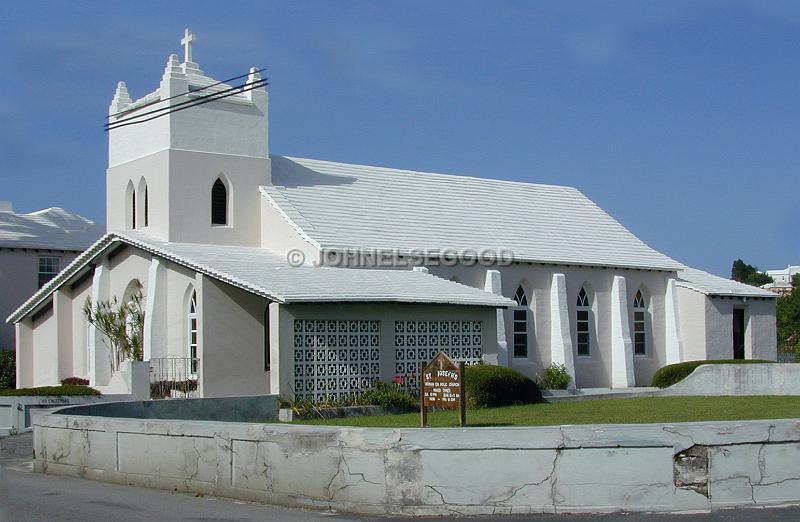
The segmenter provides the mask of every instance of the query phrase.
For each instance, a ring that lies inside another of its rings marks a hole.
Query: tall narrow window
[[[581,287],[577,300],[576,330],[577,332],[577,354],[583,356],[591,355],[590,317],[591,312],[589,299],[585,288]]]
[[[144,188],[144,193],[143,195],[144,199],[143,203],[144,211],[143,219],[145,227],[149,226],[149,204],[148,189],[146,184]]]
[[[197,352],[197,335],[198,331],[197,326],[197,307],[196,292],[193,291],[190,299],[188,311],[188,351],[190,372],[193,376],[197,374],[198,363]]]
[[[124,203],[125,208],[124,213],[125,229],[134,229],[136,225],[136,212],[135,189],[133,183],[129,180],[125,190]]]
[[[41,288],[60,271],[60,258],[47,256],[47,257],[38,257],[38,288]]]
[[[227,188],[221,179],[217,179],[212,187],[211,200],[211,225],[227,225]]]
[[[518,305],[513,310],[513,357],[528,357],[528,300],[523,288],[519,286],[515,293],[514,299]]]
[[[634,354],[639,355],[645,355],[647,351],[646,340],[646,305],[641,290],[638,290],[635,297],[633,305],[634,315]]]

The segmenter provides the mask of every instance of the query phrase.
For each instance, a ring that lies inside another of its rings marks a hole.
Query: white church
[[[258,70],[252,68],[243,90],[207,77],[192,57],[193,34],[185,33],[183,61],[171,54],[156,90],[134,101],[120,81],[109,110],[106,233],[8,317],[16,327],[17,387],[52,385],[69,376],[83,377],[102,390],[114,377],[107,343],[81,312],[86,300],[129,299],[140,280],[144,299],[144,361],[180,361],[197,382],[197,394],[205,397],[270,393],[309,398],[346,395],[380,380],[414,386],[418,368],[441,349],[458,361],[506,365],[534,378],[553,362],[566,365],[574,387],[647,387],[655,370],[667,364],[695,359],[776,359],[775,294],[692,269],[652,249],[575,188],[393,169],[273,155],[268,146],[268,92]]]

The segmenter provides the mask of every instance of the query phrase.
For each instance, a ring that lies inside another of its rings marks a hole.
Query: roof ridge
[[[578,188],[568,185],[552,184],[493,178],[486,178],[474,175],[468,175],[406,169],[375,165],[371,165],[356,163],[348,163],[336,161],[311,158],[304,158],[293,156],[276,155],[275,156],[283,157],[289,160],[301,162],[303,161],[362,168],[396,173],[400,173],[430,177],[453,178],[490,183],[518,185],[564,189],[580,192]]]

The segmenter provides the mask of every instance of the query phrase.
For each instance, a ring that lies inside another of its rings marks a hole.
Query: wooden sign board
[[[427,424],[427,413],[429,408],[459,409],[460,426],[465,426],[466,397],[464,385],[464,363],[455,364],[445,353],[439,352],[430,362],[422,368],[421,375],[420,404],[421,424],[424,428]]]

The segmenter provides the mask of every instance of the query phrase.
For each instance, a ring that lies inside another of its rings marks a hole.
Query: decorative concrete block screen
[[[395,321],[395,363],[396,381],[403,388],[409,391],[417,391],[419,386],[418,374],[422,365],[430,361],[440,350],[456,362],[463,362],[468,365],[478,364],[482,359],[482,321]]]
[[[380,320],[318,320],[296,319],[294,323],[294,397],[318,401],[325,398],[341,398],[369,388],[380,378]]]

